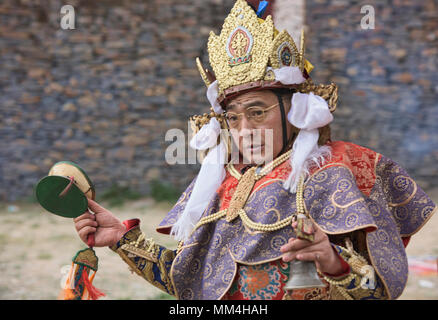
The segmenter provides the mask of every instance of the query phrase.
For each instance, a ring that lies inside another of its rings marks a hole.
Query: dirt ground
[[[55,216],[46,212],[36,204],[0,204],[0,299],[49,299],[56,299],[61,288],[60,283],[66,266],[70,265],[71,259],[77,251],[86,247],[78,238],[71,220]],[[167,299],[172,298],[129,271],[127,265],[113,252],[107,248],[96,248],[96,252],[99,258],[99,270],[93,284],[107,294],[103,299],[129,299],[133,300],[154,299]],[[170,208],[171,204],[156,203],[148,198],[128,203],[120,207],[110,209],[122,220],[133,218],[140,218],[142,229],[148,237],[153,237],[158,243],[171,248],[175,248],[176,244],[171,238],[155,233],[155,228]],[[430,220],[412,239],[407,249],[408,258],[421,259],[425,257],[432,257],[436,260],[438,256],[438,214],[435,214]],[[400,299],[438,299],[438,276],[437,272],[427,275],[419,275],[411,271],[406,289]],[[427,192],[438,202],[438,189]]]

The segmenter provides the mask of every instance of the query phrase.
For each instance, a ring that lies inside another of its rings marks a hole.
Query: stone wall
[[[11,201],[32,195],[34,185],[47,174],[50,167],[59,160],[71,160],[82,166],[94,181],[98,193],[114,184],[130,187],[146,195],[150,190],[150,182],[155,179],[167,181],[181,190],[190,182],[197,170],[197,165],[166,165],[163,152],[170,143],[164,140],[166,131],[172,127],[187,131],[187,120],[191,115],[207,112],[209,108],[204,85],[195,66],[196,56],[207,62],[206,47],[209,31],[219,32],[226,15],[234,4],[234,0],[193,0],[189,2],[182,0],[141,0],[63,1],[5,0],[0,3],[0,94],[0,199]],[[61,17],[60,10],[64,4],[74,5],[76,16],[76,30],[63,30],[60,26]]]
[[[301,31],[305,26],[305,0],[275,0],[273,7],[274,7],[273,14],[275,20],[275,24],[276,28],[280,31],[284,29],[288,31],[296,43],[299,48],[300,42]]]
[[[351,141],[373,149],[391,158],[406,168],[411,175],[418,180],[423,189],[438,186],[438,9],[438,2],[434,0],[415,1],[411,0],[366,0],[362,1],[330,0],[306,0],[306,23],[308,27],[307,44],[308,59],[317,67],[311,74],[317,83],[328,83],[332,81],[340,85],[339,102],[332,128],[334,139]],[[366,15],[361,13],[361,8],[364,4],[374,6],[375,18],[375,30],[365,30],[361,28],[361,19]]]
[[[167,129],[178,128],[186,131],[188,116],[205,112],[209,109],[205,95],[205,87],[197,72],[194,61],[197,56],[207,62],[206,45],[210,29],[217,33],[235,0],[124,0],[81,1],[3,0],[0,5],[0,178],[0,200],[13,201],[31,195],[35,185],[56,161],[69,160],[79,163],[95,182],[98,193],[115,184],[131,188],[148,195],[152,179],[161,179],[182,190],[194,176],[200,166],[194,165],[166,165],[163,153],[170,143],[164,139]],[[308,58],[317,67],[312,74],[316,82],[334,81],[340,85],[340,101],[333,126],[334,138],[352,141],[374,149],[395,159],[426,187],[436,185],[438,151],[437,64],[438,33],[436,1],[377,1],[307,0],[304,9],[300,0],[298,23],[302,23],[304,13],[308,32]],[[360,6],[371,3],[376,9],[376,30],[360,30]],[[65,4],[73,5],[76,10],[76,30],[60,29],[60,8]],[[275,18],[280,25],[290,25],[293,13]],[[289,6],[286,0],[278,0],[279,6]]]

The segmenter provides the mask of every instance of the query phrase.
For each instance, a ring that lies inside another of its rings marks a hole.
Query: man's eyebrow
[[[250,101],[246,103],[241,104],[246,108],[248,108],[254,106],[266,106],[266,102],[263,100],[252,100],[254,101]],[[235,106],[235,104],[231,104],[227,106],[227,110],[233,109]]]
[[[253,100],[255,101],[251,101],[247,103],[242,104],[246,107],[246,108],[254,106],[266,106],[266,102],[263,100]]]

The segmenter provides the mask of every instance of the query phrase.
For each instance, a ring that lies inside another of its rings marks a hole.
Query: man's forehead
[[[227,110],[237,108],[238,106],[247,107],[256,104],[263,106],[268,104],[271,100],[275,98],[274,93],[269,90],[261,90],[259,91],[251,91],[240,95],[234,98],[228,102],[226,108]]]

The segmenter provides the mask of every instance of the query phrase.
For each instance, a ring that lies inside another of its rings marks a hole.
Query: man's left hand
[[[283,245],[279,250],[283,253],[282,257],[284,262],[289,262],[295,259],[306,261],[314,261],[318,270],[321,272],[333,275],[337,275],[343,272],[342,262],[332,246],[327,235],[317,226],[313,223],[314,235],[314,241],[312,242],[305,240],[294,238],[290,238],[287,244]],[[297,228],[297,224],[295,221],[292,227]]]

